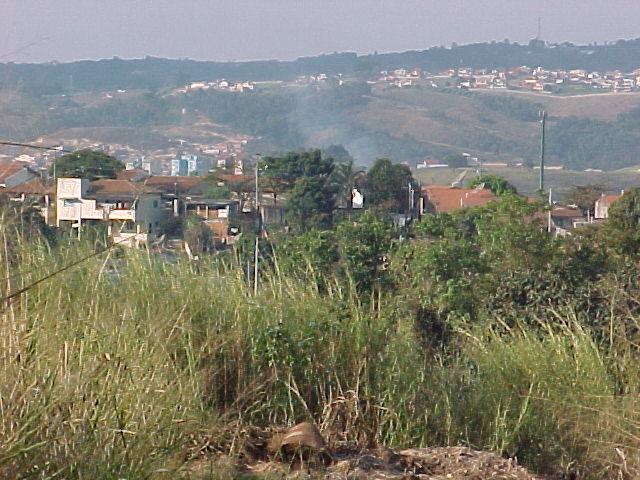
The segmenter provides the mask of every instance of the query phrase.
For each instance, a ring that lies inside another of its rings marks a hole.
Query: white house
[[[609,217],[608,212],[610,206],[623,195],[607,195],[603,193],[600,198],[596,200],[594,208],[594,219],[606,219]]]
[[[79,236],[83,225],[104,222],[107,226],[109,234],[115,242],[133,246],[148,242],[158,231],[160,222],[171,213],[163,207],[160,192],[149,187],[124,180],[100,180],[89,183],[87,179],[59,178],[57,182],[56,215],[56,226],[68,224],[73,228],[78,229]]]

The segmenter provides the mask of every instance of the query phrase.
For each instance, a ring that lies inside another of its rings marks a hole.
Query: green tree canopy
[[[474,188],[482,184],[492,192],[495,196],[502,196],[512,194],[516,194],[517,190],[509,182],[503,178],[495,175],[482,175],[471,180],[468,185],[470,188]]]
[[[609,207],[608,213],[609,217],[607,228],[609,238],[620,252],[627,254],[637,254],[640,250],[640,188],[634,188],[625,193],[623,197],[619,199]]]
[[[566,196],[566,201],[570,204],[576,205],[584,211],[593,209],[595,201],[601,196],[605,189],[602,185],[594,184],[582,186],[575,186],[570,189]]]
[[[467,161],[465,157],[459,154],[451,154],[444,157],[444,162],[451,168],[460,168],[468,166]]]
[[[364,177],[364,170],[358,168],[354,166],[353,160],[348,160],[342,163],[337,163],[331,178],[332,183],[336,189],[337,199],[340,205],[346,205],[348,209],[352,209],[352,191],[354,187],[356,187],[359,180]]]
[[[302,177],[296,181],[295,186],[291,192],[287,204],[287,217],[292,225],[303,231],[309,228],[329,228],[331,225],[331,218],[332,212],[335,206],[335,196],[334,191],[327,178],[317,177]]]
[[[609,209],[609,224],[617,229],[629,231],[640,231],[640,188],[634,188],[625,193],[623,197],[617,200]]]
[[[367,174],[364,192],[366,205],[376,207],[383,207],[395,212],[402,212],[407,211],[409,200],[409,186],[416,188],[416,183],[408,166],[398,164],[394,164],[389,158],[382,158],[377,160]]]
[[[225,172],[221,170],[217,170],[210,173],[203,179],[204,188],[203,189],[204,194],[207,198],[222,199],[229,199],[232,195],[232,190],[229,185],[225,184],[220,178]]]
[[[290,192],[287,204],[287,216],[292,225],[298,229],[303,231],[313,227],[326,228],[331,225],[331,215],[335,205],[335,198],[336,190],[331,180],[335,167],[334,159],[322,155],[321,150],[315,150],[296,152],[291,152],[279,157],[265,157],[263,162],[264,166],[264,184],[271,188],[276,199],[276,190],[280,188],[284,191]]]
[[[340,253],[347,273],[353,280],[358,290],[363,291],[369,290],[376,286],[381,287],[388,283],[389,279],[385,268],[386,256],[390,253],[394,231],[391,224],[379,218],[370,212],[366,212],[355,222],[346,221],[337,226],[337,235]]]
[[[84,149],[77,152],[64,155],[55,161],[55,173],[57,177],[86,178],[90,180],[103,179],[113,179],[117,177],[117,173],[124,169],[124,165],[119,161],[113,157],[101,151],[97,151],[89,149]],[[54,173],[54,165],[50,169],[50,174]]]
[[[320,150],[316,149],[314,150],[298,152],[290,152],[282,156],[274,157],[270,156],[263,159],[264,171],[263,178],[278,179],[291,189],[293,188],[297,179],[304,177],[328,177],[334,171],[334,161],[331,157],[323,156]]]

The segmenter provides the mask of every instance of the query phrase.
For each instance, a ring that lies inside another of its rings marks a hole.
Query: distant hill
[[[359,55],[352,53],[337,53],[288,61],[217,62],[182,59],[178,60],[148,57],[143,59],[126,60],[115,57],[111,59],[65,63],[29,64],[10,63],[0,64],[0,79],[6,84],[19,85],[31,92],[48,94],[78,91],[106,90],[120,88],[156,89],[180,85],[190,81],[220,78],[232,80],[290,80],[299,75],[307,75],[323,72],[328,74],[367,75],[380,70],[407,66],[429,70],[438,70],[462,66],[481,68],[496,68],[523,65],[570,69],[581,68],[594,71],[631,70],[640,66],[640,38],[598,45],[550,44],[535,40],[526,45],[506,41],[455,46],[449,48],[441,47],[398,53]]]
[[[469,153],[488,161],[536,163],[539,150],[539,109],[549,112],[547,153],[549,162],[578,170],[593,168],[612,170],[639,164],[640,145],[640,93],[600,94],[568,97],[508,91],[469,92],[453,88],[431,88],[424,84],[402,89],[369,84],[365,82],[381,70],[410,65],[434,72],[461,65],[479,68],[504,68],[516,65],[541,65],[549,68],[628,71],[640,66],[640,39],[601,45],[550,45],[534,41],[525,46],[506,42],[469,45],[410,52],[367,55],[343,53],[299,59],[291,62],[269,61],[228,63],[150,58],[135,60],[114,59],[57,64],[0,64],[0,138],[26,140],[53,134],[67,137],[74,132],[90,132],[96,140],[161,148],[179,130],[180,136],[214,140],[224,131],[251,135],[248,152],[274,153],[294,149],[343,145],[362,165],[382,156],[415,164],[427,158],[442,159],[451,154]],[[262,85],[254,92],[240,94],[214,90],[169,95],[174,88],[196,80],[220,80],[281,80],[286,83]],[[289,80],[320,72],[344,75],[344,85],[295,85]],[[119,89],[127,92],[105,95]]]

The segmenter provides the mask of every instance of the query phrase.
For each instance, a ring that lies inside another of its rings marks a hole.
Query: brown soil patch
[[[393,450],[385,447],[362,448],[352,443],[341,441],[312,442],[301,451],[279,450],[273,446],[280,441],[274,439],[287,437],[287,430],[270,430],[250,429],[243,432],[241,440],[236,437],[231,446],[232,452],[222,452],[222,445],[215,446],[208,440],[204,446],[194,450],[194,456],[186,464],[184,474],[190,478],[200,478],[213,470],[225,469],[230,478],[243,475],[247,478],[304,478],[334,480],[384,479],[389,480],[412,479],[428,480],[493,479],[538,480],[543,478],[530,473],[513,459],[506,459],[491,453],[462,447],[413,448],[402,450]]]

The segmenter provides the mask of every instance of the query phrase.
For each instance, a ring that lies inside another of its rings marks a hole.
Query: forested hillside
[[[526,45],[511,43],[506,39],[502,42],[480,43],[461,46],[441,47],[398,53],[359,55],[352,53],[337,53],[288,61],[218,62],[181,59],[176,60],[150,57],[134,60],[126,60],[115,57],[98,61],[81,61],[64,64],[0,64],[0,78],[15,84],[21,84],[30,91],[40,93],[57,93],[66,91],[125,88],[157,89],[205,78],[227,78],[233,80],[286,80],[319,72],[367,75],[385,69],[408,66],[432,70],[445,69],[462,65],[479,68],[493,68],[523,65],[540,65],[550,68],[581,68],[598,71],[618,69],[631,70],[640,66],[640,40],[622,40],[604,45],[576,45],[567,43],[545,46],[544,42],[533,41]]]
[[[406,90],[369,84],[365,81],[381,69],[405,65],[435,70],[461,65],[491,68],[524,64],[566,68],[631,69],[640,65],[640,40],[605,45],[577,46],[566,44],[547,47],[535,42],[525,46],[503,42],[380,55],[335,54],[284,62],[219,63],[148,58],[140,60],[109,60],[37,65],[0,64],[0,138],[26,140],[74,128],[89,129],[110,141],[155,147],[156,138],[176,126],[188,131],[197,119],[204,119],[236,132],[252,136],[249,152],[271,153],[314,146],[344,145],[360,164],[369,164],[379,156],[414,164],[428,158],[439,160],[466,152],[487,162],[494,161],[533,164],[539,156],[539,111],[544,108],[549,113],[547,150],[549,162],[574,169],[594,168],[610,170],[637,165],[640,135],[635,126],[640,118],[640,93],[572,96],[526,94],[508,91],[473,92],[452,88],[432,88],[422,83]],[[174,87],[196,80],[211,80],[224,77],[237,80],[284,80],[259,86],[253,91],[240,94],[211,89],[172,96]],[[298,85],[290,81],[298,75],[320,72],[344,74],[345,82],[322,85]],[[105,96],[114,89],[127,90],[125,95]],[[128,130],[122,140],[117,137],[118,128]],[[110,130],[106,135],[96,129]]]

